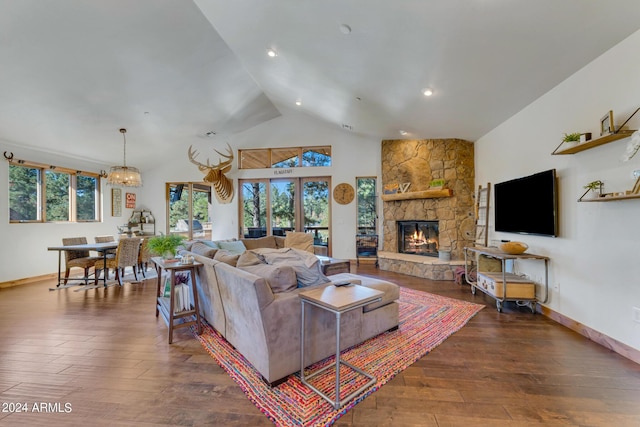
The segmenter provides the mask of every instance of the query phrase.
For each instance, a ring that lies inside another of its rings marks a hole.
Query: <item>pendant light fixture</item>
[[[126,164],[126,129],[123,128],[119,130],[122,133],[124,141],[124,149],[123,166],[113,166],[110,168],[110,172],[107,179],[107,184],[112,185],[119,185],[129,187],[138,187],[142,185],[141,176],[139,170],[134,167],[128,167]]]

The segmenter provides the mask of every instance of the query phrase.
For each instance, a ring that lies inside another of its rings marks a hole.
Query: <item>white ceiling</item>
[[[215,131],[219,139],[276,117],[295,108],[338,127],[351,126],[353,132],[379,139],[400,138],[398,131],[403,128],[411,138],[454,137],[476,140],[640,27],[640,2],[634,0],[183,0],[0,0],[0,140],[10,146],[24,146],[114,164],[122,161],[122,137],[117,129],[127,127],[127,163],[145,169],[158,162],[160,156],[186,155],[187,145],[202,142],[207,131]],[[433,87],[434,95],[428,99],[420,93],[424,87]],[[266,48],[275,48],[279,55],[273,59],[266,57]],[[350,35],[339,31],[342,24],[352,27]]]

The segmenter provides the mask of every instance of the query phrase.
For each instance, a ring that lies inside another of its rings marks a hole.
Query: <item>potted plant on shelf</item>
[[[569,134],[565,133],[562,142],[566,144],[565,145],[569,146],[573,146],[578,144],[580,141],[581,137],[581,133],[571,133]]]
[[[167,235],[161,234],[161,235],[153,237],[148,241],[148,248],[150,252],[161,256],[165,259],[174,259],[176,255],[178,247],[184,242],[185,238],[183,235],[171,234]]]
[[[604,184],[601,180],[595,180],[597,181],[593,181],[583,187],[587,190],[583,196],[587,194],[590,190],[591,191],[594,198],[596,198],[601,197],[602,193],[602,189]]]

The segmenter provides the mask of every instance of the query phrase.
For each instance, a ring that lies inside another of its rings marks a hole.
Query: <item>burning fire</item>
[[[436,239],[429,239],[425,238],[424,234],[422,231],[416,230],[410,238],[410,242],[412,246],[422,246],[434,243],[436,243]]]

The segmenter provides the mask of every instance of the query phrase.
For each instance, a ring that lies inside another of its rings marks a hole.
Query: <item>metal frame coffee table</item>
[[[365,389],[374,384],[377,380],[374,376],[351,364],[340,359],[340,322],[341,314],[360,308],[370,303],[380,301],[384,292],[354,284],[338,287],[333,285],[300,293],[301,307],[301,363],[300,378],[303,383],[330,403],[336,410],[340,408],[342,402],[347,402]],[[306,376],[305,375],[305,310],[307,303],[335,314],[336,318],[336,349],[335,362],[324,367]],[[340,364],[347,366],[365,377],[370,378],[368,382],[343,399],[340,398]],[[335,401],[326,394],[306,381],[335,366]]]

